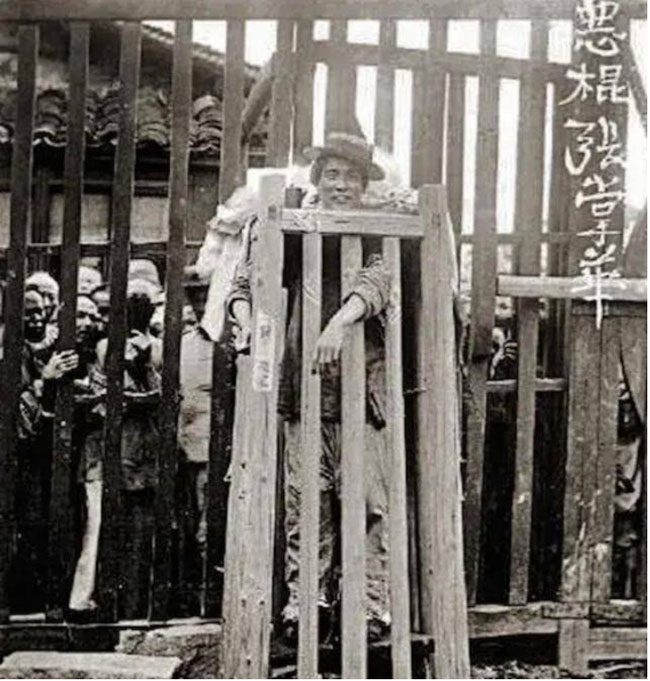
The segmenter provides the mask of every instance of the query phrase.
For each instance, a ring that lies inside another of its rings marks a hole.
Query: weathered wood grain
[[[380,27],[379,48],[380,47],[377,73],[375,107],[375,144],[388,151],[393,151],[394,125],[394,119],[395,71],[388,54],[389,48],[394,47],[396,43],[397,23],[393,20],[386,20],[381,22]]]
[[[293,53],[294,22],[290,20],[282,20],[278,23],[277,36],[277,46],[274,58],[274,76],[271,95],[270,116],[266,158],[266,165],[276,167],[283,167],[288,165],[291,148],[291,131],[294,103],[293,93],[294,67],[295,63]]]

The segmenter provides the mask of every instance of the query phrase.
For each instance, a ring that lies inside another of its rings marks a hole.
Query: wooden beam
[[[314,101],[314,83],[315,63],[309,62],[305,56],[310,49],[313,38],[313,21],[302,20],[297,22],[296,29],[296,71],[294,84],[295,88],[295,111],[293,125],[293,156],[294,162],[307,162],[303,155],[303,150],[312,144],[313,113]]]
[[[270,115],[268,133],[266,166],[283,167],[288,166],[291,148],[291,133],[294,105],[293,95],[294,91],[293,83],[295,62],[293,52],[294,22],[290,20],[282,20],[278,23],[277,36],[277,46],[274,61],[274,76],[272,88]]]
[[[389,551],[390,573],[391,637],[391,653],[393,678],[412,678],[410,639],[410,605],[408,551],[409,538],[407,519],[406,452],[405,441],[405,414],[403,390],[402,303],[400,250],[399,239],[389,238],[383,241],[383,259],[392,276],[392,289],[386,319],[387,428],[391,456],[389,502]]]
[[[178,452],[178,426],[181,396],[180,375],[181,340],[183,329],[183,318],[184,293],[182,281],[186,259],[185,242],[188,220],[188,192],[189,140],[192,99],[192,22],[185,21],[176,23],[172,77],[172,106],[171,135],[169,232],[166,263],[162,391],[160,411],[161,439],[157,465],[158,483],[156,498],[156,521],[153,562],[153,576],[150,614],[154,620],[165,620],[169,615],[172,569],[172,530],[175,519],[175,498]]]
[[[499,275],[497,289],[499,295],[521,298],[546,298],[579,300],[595,294],[594,288],[585,289],[585,280],[581,277],[554,277],[532,276]],[[628,279],[622,278],[617,280],[603,281],[602,293],[606,300],[612,301],[647,302],[647,281],[643,279]]]
[[[295,19],[314,18],[314,5],[308,0],[261,0],[253,4],[245,0],[118,0],[109,4],[90,4],[83,0],[60,0],[52,7],[45,6],[40,0],[4,0],[0,6],[0,21],[38,21],[71,19],[84,20],[135,20],[171,19],[217,20],[230,19]],[[574,3],[568,0],[503,0],[498,3],[477,3],[473,0],[365,0],[353,2],[346,0],[322,0],[318,7],[318,19],[381,19],[385,18],[412,19],[442,18],[447,19],[569,19],[573,17]],[[624,0],[620,3],[623,12],[629,16],[643,19],[646,15],[646,3],[642,0]]]
[[[390,49],[396,45],[397,23],[391,19],[380,22],[379,59],[377,73],[375,109],[375,144],[388,151],[393,151],[394,123],[394,117],[395,71],[389,55]]]
[[[443,187],[426,186],[420,190],[420,210],[426,234],[421,247],[421,308],[418,332],[418,379],[423,390],[418,396],[418,448],[417,461],[422,630],[435,639],[435,673],[438,678],[467,678],[469,674],[469,654],[463,550],[460,465],[460,408],[456,386],[456,354],[453,312],[453,293],[455,286],[455,250],[451,226],[447,219],[447,205]]]
[[[277,451],[277,412],[279,377],[284,334],[282,283],[283,241],[280,231],[279,209],[284,189],[284,178],[279,175],[263,177],[260,194],[267,210],[263,210],[257,240],[253,243],[251,256],[252,334],[250,388],[247,394],[246,421],[243,425],[242,442],[234,460],[228,518],[234,520],[234,526],[229,525],[225,569],[223,640],[219,676],[223,678],[268,678],[272,613],[273,551],[274,542]]]
[[[341,357],[341,529],[342,555],[342,678],[367,678],[366,620],[366,509],[364,460],[368,453],[365,446],[366,412],[366,368],[363,324],[355,324],[348,330]],[[362,266],[362,242],[359,236],[344,236],[341,240],[341,292],[344,299],[350,295],[358,273]]]
[[[474,212],[475,216],[472,267],[472,286],[470,320],[470,357],[468,383],[472,398],[467,419],[467,467],[465,513],[464,517],[466,570],[469,602],[475,604],[478,585],[482,511],[482,494],[487,395],[486,385],[494,322],[497,266],[496,217],[497,165],[494,161],[498,156],[498,120],[499,80],[495,74],[481,76],[479,83],[478,121]],[[481,26],[481,53],[491,55],[496,53],[496,22],[483,22]]]
[[[303,236],[302,289],[302,353],[301,412],[301,450],[303,454],[300,483],[301,487],[300,516],[300,564],[299,579],[300,611],[298,651],[298,678],[318,678],[318,607],[319,573],[320,486],[321,432],[321,386],[320,375],[312,371],[313,354],[321,331],[322,303],[322,237],[316,233]]]
[[[364,210],[354,211],[313,211],[297,209],[288,209],[283,212],[282,230],[286,233],[303,233],[316,232],[323,235],[357,235],[365,237],[389,237],[408,238],[423,237],[423,229],[420,219],[416,216],[403,214]]]
[[[461,74],[450,74],[448,87],[446,171],[445,183],[448,189],[450,215],[453,227],[457,250],[457,261],[460,261],[460,252],[463,212],[463,200],[464,168],[465,154],[464,150],[465,140],[465,100],[466,78]]]
[[[589,650],[588,654],[591,661],[602,660],[616,660],[647,659],[647,627],[620,628],[610,627],[594,627],[589,630]]]
[[[120,559],[122,551],[122,518],[120,498],[122,487],[122,468],[121,457],[123,405],[124,355],[127,328],[126,305],[131,219],[134,177],[137,116],[136,102],[141,58],[141,32],[139,23],[127,23],[122,27],[120,61],[120,107],[118,143],[115,155],[114,185],[111,214],[110,285],[110,302],[111,306],[105,371],[107,379],[106,414],[104,436],[103,480],[102,493],[102,529],[100,539],[98,570],[99,604],[106,620],[118,619],[118,604],[120,581]]]
[[[11,193],[9,239],[7,266],[8,278],[5,295],[2,382],[0,418],[0,622],[7,621],[9,616],[9,594],[7,588],[14,543],[13,506],[14,502],[15,450],[17,436],[16,419],[16,407],[20,399],[23,344],[24,340],[23,327],[24,291],[27,232],[30,220],[33,159],[32,139],[34,122],[39,35],[39,29],[34,26],[23,26],[18,29],[18,56],[16,120],[11,171]]]
[[[67,141],[64,164],[64,195],[63,240],[61,254],[60,293],[61,306],[58,317],[59,335],[57,350],[76,350],[76,322],[79,256],[80,252],[81,212],[84,168],[86,97],[90,30],[88,24],[72,24],[70,31],[70,95],[69,99]],[[47,613],[50,620],[61,620],[67,603],[72,560],[76,552],[73,531],[73,510],[70,505],[73,455],[74,386],[72,378],[66,378],[59,383],[55,412],[54,437],[49,517],[50,521],[48,543],[49,548]]]
[[[343,20],[331,21],[330,30],[330,39],[328,43],[332,49],[332,59],[327,61],[328,71],[326,93],[325,126],[325,134],[335,131],[348,132],[356,132],[354,128],[356,120],[356,82],[357,76],[356,65],[352,64],[345,58],[347,42],[347,22]]]
[[[527,603],[530,570],[533,494],[534,444],[536,405],[535,379],[537,374],[539,325],[539,302],[534,299],[522,299],[518,301],[517,326],[517,342],[524,351],[518,353],[515,472],[512,502],[512,526],[511,533],[509,602],[513,604]],[[520,80],[517,185],[515,208],[515,225],[526,227],[517,255],[517,270],[522,275],[538,275],[541,270],[540,237],[542,230],[546,97],[546,82],[531,73]],[[548,47],[548,23],[534,21],[531,27],[531,59],[546,59]]]

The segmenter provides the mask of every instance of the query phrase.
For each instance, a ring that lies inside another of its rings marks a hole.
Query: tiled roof
[[[139,91],[137,107],[137,141],[139,145],[152,144],[166,150],[170,143],[170,104],[169,93],[146,85]],[[107,88],[89,91],[86,103],[86,143],[89,148],[115,145],[117,140],[119,107],[118,96],[118,84]],[[34,144],[55,147],[64,147],[67,143],[67,91],[63,88],[51,88],[38,92],[34,132]],[[192,151],[202,153],[217,153],[220,148],[222,129],[222,103],[217,97],[207,94],[196,98],[193,104],[190,137]],[[15,89],[0,90],[0,144],[9,144],[13,141],[14,129]],[[261,134],[254,135],[251,146],[258,147],[264,144]]]

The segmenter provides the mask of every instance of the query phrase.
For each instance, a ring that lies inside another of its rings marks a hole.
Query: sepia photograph
[[[0,679],[647,679],[647,141],[648,33],[646,0],[0,0]]]

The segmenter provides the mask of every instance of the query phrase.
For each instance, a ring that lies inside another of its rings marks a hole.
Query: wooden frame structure
[[[170,243],[156,246],[168,254],[164,386],[167,407],[157,519],[158,547],[150,621],[164,621],[168,615],[170,509],[163,497],[171,498],[178,403],[178,352],[181,333],[176,321],[181,289],[178,251],[184,242],[187,194],[188,57],[191,38],[190,19],[223,19],[229,22],[220,196],[228,196],[241,179],[243,166],[241,141],[250,122],[243,121],[244,20],[255,18],[278,18],[278,51],[273,63],[268,165],[282,165],[312,142],[313,80],[316,63],[328,62],[330,82],[325,127],[332,129],[347,119],[356,86],[349,64],[377,66],[376,142],[390,149],[393,142],[395,69],[414,71],[412,185],[445,183],[457,244],[472,249],[472,295],[469,382],[473,398],[467,409],[464,526],[470,637],[531,633],[558,634],[562,664],[575,671],[584,670],[588,660],[608,655],[644,655],[639,636],[646,619],[645,569],[640,570],[634,600],[613,602],[606,587],[607,563],[593,558],[601,541],[611,550],[612,536],[565,532],[563,554],[566,559],[560,598],[530,599],[531,539],[537,398],[555,392],[564,402],[560,422],[569,425],[566,506],[570,510],[574,491],[595,504],[608,528],[613,514],[612,494],[596,495],[599,485],[611,485],[616,357],[610,348],[620,329],[631,319],[643,326],[645,282],[631,280],[625,293],[615,293],[601,334],[594,334],[590,308],[564,302],[572,297],[567,254],[575,237],[567,213],[567,183],[561,171],[563,130],[561,117],[553,119],[551,141],[540,135],[546,104],[559,102],[564,69],[547,61],[549,20],[573,18],[573,2],[508,0],[493,7],[490,3],[374,0],[351,3],[335,0],[319,3],[316,17],[311,3],[290,1],[249,3],[232,0],[217,3],[177,0],[99,3],[63,0],[44,9],[43,2],[25,0],[0,4],[0,21],[19,22],[19,86],[11,182],[11,209],[2,376],[3,394],[0,424],[0,583],[5,585],[11,537],[15,426],[9,406],[17,404],[22,342],[22,310],[31,198],[34,106],[38,45],[38,21],[60,19],[73,22],[70,58],[71,85],[69,143],[66,152],[65,228],[61,253],[66,272],[62,285],[62,348],[72,340],[76,271],[81,254],[98,247],[79,243],[80,202],[83,191],[84,136],[80,117],[87,76],[87,21],[111,19],[124,21],[121,62],[123,120],[115,160],[112,241],[110,245],[113,312],[108,358],[109,389],[106,452],[105,520],[99,578],[104,621],[116,620],[119,577],[114,560],[122,531],[116,494],[120,478],[119,448],[126,261],[137,249],[128,242],[135,153],[133,123],[138,76],[139,20],[177,19],[174,65],[172,161],[170,177]],[[516,480],[513,495],[509,585],[506,603],[479,603],[486,404],[492,394],[516,394]],[[219,613],[224,545],[222,531],[224,453],[231,447],[232,409],[226,396],[231,360],[218,345],[215,352],[207,585],[208,613]],[[52,553],[48,617],[53,623],[63,619],[63,591],[73,539],[64,500],[69,483],[71,390],[64,387],[57,401],[56,451],[51,520]],[[520,80],[519,149],[514,233],[496,232],[499,80],[504,77]],[[487,370],[496,294],[518,298],[517,336],[531,351],[519,354],[517,379],[488,381]],[[473,233],[462,233],[466,132],[463,122],[468,77],[479,79],[475,223]],[[503,18],[533,21],[530,60],[496,56],[497,22]],[[556,361],[549,363],[552,374],[538,377],[535,359],[540,327],[536,298],[550,299],[551,318],[558,321],[552,339]],[[481,46],[479,55],[449,54],[445,46],[449,20],[474,19],[481,23]],[[410,18],[429,19],[429,49],[412,50],[396,47],[396,20]],[[379,46],[346,43],[345,22],[358,17],[381,20]],[[552,148],[548,229],[543,229],[543,153],[549,143]],[[497,251],[504,246],[517,251],[515,274],[498,274]],[[413,590],[415,566],[411,565],[411,618],[416,629],[423,627],[427,616]],[[593,393],[602,395],[597,442],[575,436],[593,426]],[[645,18],[645,2],[627,0],[620,5],[628,20]],[[642,85],[629,69],[635,104],[643,121],[646,116]],[[313,20],[331,19],[330,41],[313,40]],[[573,559],[586,566],[577,590],[570,586],[567,566]],[[0,621],[9,620],[6,589],[0,589]],[[585,352],[599,358],[596,370],[579,362]],[[548,277],[540,277],[542,248],[548,250]],[[599,464],[601,477],[584,478],[581,470]],[[417,505],[408,508],[412,543]],[[639,550],[645,566],[645,537]],[[405,385],[406,400],[416,386]]]

